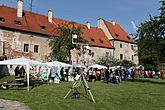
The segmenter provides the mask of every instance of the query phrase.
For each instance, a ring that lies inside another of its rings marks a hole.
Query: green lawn
[[[8,99],[15,100],[23,102],[34,110],[165,110],[165,80],[161,80],[141,79],[143,80],[131,82],[133,81],[125,81],[120,84],[111,84],[113,83],[108,84],[101,82],[92,83],[88,83],[96,101],[95,105],[91,100],[87,99],[90,98],[88,94],[88,98],[85,98],[84,95],[85,94],[83,86],[79,87],[81,98],[79,99],[73,99],[69,97],[68,98],[64,100],[63,98],[66,94],[71,86],[71,82],[63,82],[59,84],[43,84],[35,87],[29,92],[27,92],[25,87],[25,90],[0,90],[0,98],[4,99]],[[1,83],[4,79],[6,80],[7,78],[1,78],[0,81]]]

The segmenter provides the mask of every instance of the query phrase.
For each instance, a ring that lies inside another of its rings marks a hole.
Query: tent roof
[[[72,65],[61,62],[57,61],[54,61],[45,63],[46,64],[49,66],[56,66],[67,67],[71,67]]]
[[[88,67],[93,68],[103,69],[107,69],[107,67],[102,65],[96,64],[94,64]]]
[[[114,67],[109,67],[109,69],[116,69],[121,67],[119,66],[112,66]]]
[[[84,68],[86,67],[79,64],[72,64],[73,67],[78,68]]]
[[[39,65],[44,64],[38,61],[31,60],[23,57],[20,58],[10,59],[8,60],[0,61],[0,65]]]

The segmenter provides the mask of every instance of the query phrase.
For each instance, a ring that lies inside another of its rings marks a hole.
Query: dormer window
[[[92,37],[91,40],[93,43],[95,41]]]
[[[14,20],[14,24],[18,26],[21,26],[22,25],[20,21]]]
[[[119,37],[119,34],[115,33],[116,37]]]
[[[46,29],[46,26],[40,26],[41,29],[44,30]]]
[[[100,43],[103,43],[103,40],[100,39]]]
[[[1,17],[0,18],[0,22],[5,22],[5,18]]]
[[[128,39],[132,39],[128,36],[127,37]]]

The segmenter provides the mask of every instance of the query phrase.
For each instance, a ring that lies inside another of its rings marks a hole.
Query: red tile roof
[[[77,23],[75,23],[74,26],[76,27],[81,26],[85,28],[81,31],[83,32],[82,37],[84,40],[87,40],[87,44],[91,45],[92,46],[96,46],[110,48],[114,49],[114,48],[109,41],[107,37],[102,30],[96,27],[92,27],[92,25],[89,30],[86,25],[81,24]],[[60,19],[54,18],[53,20],[54,22],[59,24],[63,23],[66,24],[64,23],[69,23],[69,21],[62,20]],[[71,25],[68,27],[72,27],[72,25]],[[94,41],[91,40],[93,39]]]
[[[90,29],[87,29],[87,26],[83,31],[83,38],[85,38],[88,42],[89,45],[97,46],[110,48],[114,48],[109,41],[107,37],[102,30],[96,27],[90,27]]]
[[[111,22],[109,22],[103,19],[104,22],[108,29],[110,33],[114,39],[122,41],[131,43],[135,43],[133,39],[128,35],[126,31],[124,31],[124,29],[118,24],[116,22],[114,26]]]
[[[42,34],[50,36],[58,36],[59,34],[57,31],[58,26],[62,23],[68,23],[71,21],[68,21],[56,18],[53,18],[53,23],[49,23],[48,21],[48,17],[46,16],[35,13],[29,12],[24,10],[23,13],[23,17],[21,18],[19,18],[16,16],[17,10],[16,8],[13,8],[5,6],[0,5],[0,18],[4,18],[5,20],[4,22],[0,22],[0,27],[6,27],[12,29],[20,30],[29,32],[33,32],[38,34]],[[87,40],[89,42],[86,42],[90,45],[109,48],[114,48],[111,44],[106,36],[102,30],[94,27],[89,28],[91,29],[84,28],[86,29],[83,29],[83,39]],[[13,22],[19,22],[17,21],[21,22],[21,25],[18,25]],[[87,27],[86,26],[78,23],[74,24],[77,26],[79,25],[83,26]],[[94,41],[91,40],[94,39]]]
[[[19,30],[31,32],[42,34],[48,35],[52,35],[55,27],[56,29],[57,27],[57,26],[52,24],[48,22],[48,18],[47,17],[36,13],[32,13],[27,11],[23,11],[23,17],[21,18],[19,18],[15,15],[17,15],[17,9],[15,8],[13,8],[5,6],[0,6],[0,17],[3,17],[5,20],[5,22],[0,23],[0,27],[5,27]],[[17,21],[21,22],[21,25],[18,25],[13,22]],[[45,29],[41,29],[42,26],[46,28]]]

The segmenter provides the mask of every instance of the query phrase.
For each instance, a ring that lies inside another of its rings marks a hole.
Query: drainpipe
[[[113,51],[113,59],[114,57],[115,47]],[[114,47],[114,43],[115,41],[114,40],[112,41],[113,47]]]

